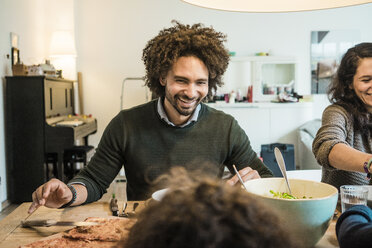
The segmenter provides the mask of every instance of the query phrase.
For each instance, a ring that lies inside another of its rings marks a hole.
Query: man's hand
[[[51,180],[37,188],[32,195],[32,199],[33,201],[28,211],[29,215],[41,206],[44,206],[52,208],[58,208],[69,202],[72,198],[72,193],[65,183],[57,179],[51,179]]]
[[[239,173],[241,177],[244,182],[252,179],[256,179],[260,178],[260,177],[259,173],[255,170],[254,170],[250,167],[245,167],[239,171]],[[237,175],[234,175],[233,177],[228,180],[227,179],[227,183],[233,186],[234,185],[238,182],[239,182],[239,179]]]

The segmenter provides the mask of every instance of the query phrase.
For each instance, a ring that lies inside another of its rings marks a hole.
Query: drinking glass
[[[341,206],[342,212],[344,212],[351,207],[355,205],[367,205],[368,192],[368,188],[360,185],[343,185],[340,187],[341,201]]]

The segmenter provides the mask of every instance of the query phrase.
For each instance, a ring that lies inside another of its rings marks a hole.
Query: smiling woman
[[[319,163],[323,166],[322,174],[322,181],[329,183],[339,188],[343,184],[368,184],[370,180],[370,176],[372,160],[372,127],[371,123],[372,119],[372,43],[361,43],[348,50],[342,59],[338,70],[329,90],[329,97],[333,104],[325,109],[322,120],[322,126],[319,130],[313,142],[313,152]]]
[[[358,97],[365,105],[369,113],[372,113],[372,89],[371,85],[372,79],[372,57],[370,58],[365,58],[360,60],[358,68],[353,81],[352,88],[354,89],[355,93]]]

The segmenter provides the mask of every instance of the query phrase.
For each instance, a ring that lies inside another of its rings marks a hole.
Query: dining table
[[[113,216],[109,202],[95,202],[84,205],[62,209],[55,209],[44,207],[40,207],[30,215],[27,211],[31,204],[31,202],[25,202],[20,205],[12,212],[10,214],[0,221],[0,248],[16,248],[33,242],[68,230],[72,228],[71,226],[61,226],[39,227],[25,228],[21,226],[21,221],[28,220],[51,219],[59,221],[83,221],[89,217],[100,217],[107,218]],[[324,235],[321,239],[315,246],[315,248],[330,248],[339,247],[335,233],[336,217],[332,219],[330,224]],[[149,204],[149,200],[147,201],[135,201],[139,203],[136,212],[139,212]],[[134,201],[127,201],[127,211],[133,210]],[[124,201],[118,201],[119,211],[123,210],[119,207],[123,206]]]

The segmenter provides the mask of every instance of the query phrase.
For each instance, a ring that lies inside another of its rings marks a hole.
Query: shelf
[[[295,108],[312,107],[313,103],[314,102],[297,102],[293,103],[289,102],[285,103],[262,102],[246,103],[247,102],[235,103],[227,103],[223,101],[217,101],[219,102],[211,103],[207,103],[207,105],[212,107],[215,108]]]

